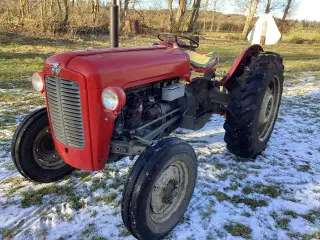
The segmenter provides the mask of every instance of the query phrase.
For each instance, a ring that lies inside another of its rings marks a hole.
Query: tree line
[[[279,21],[280,27],[283,31],[286,25],[287,19],[290,15],[298,6],[299,0],[165,0],[161,1],[163,7],[155,7],[147,9],[143,8],[141,0],[120,0],[120,21],[123,25],[126,19],[138,19],[146,29],[154,29],[162,31],[179,32],[199,32],[218,31],[222,29],[233,31],[241,31],[243,39],[247,36],[258,8],[263,8],[265,13],[271,13],[276,10],[281,12],[282,16]],[[0,7],[0,20],[3,24],[0,27],[2,31],[26,31],[35,34],[84,32],[89,34],[97,32],[104,33],[108,33],[109,9],[110,1],[98,0],[2,0]],[[238,6],[242,15],[238,15],[237,19],[241,19],[240,23],[227,19],[231,16],[223,17],[220,12],[224,12],[224,3],[228,1],[233,5]]]

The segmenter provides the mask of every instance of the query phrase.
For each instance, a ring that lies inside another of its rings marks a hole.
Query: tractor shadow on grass
[[[211,145],[220,143],[224,143],[224,139],[223,141],[225,131],[224,131],[223,127],[223,123],[224,119],[218,119],[216,118],[220,116],[213,115],[209,121],[208,121],[204,127],[197,131],[189,130],[182,129],[180,128],[173,132],[173,136],[174,135],[180,138],[193,145],[200,147],[199,145],[201,145],[205,146],[209,144]]]
[[[14,52],[0,52],[0,59],[22,59],[20,60],[27,59],[40,58],[44,60],[51,56],[55,54],[54,52],[46,53],[40,53],[28,52],[24,53],[18,52],[20,53]]]
[[[69,36],[61,36],[61,38],[58,37],[60,36],[48,37],[43,37],[29,36],[22,33],[2,32],[0,32],[0,44],[5,45],[32,45],[44,47],[49,47],[49,46],[74,48],[79,49],[88,47],[88,42],[86,41],[81,42],[74,40],[67,39],[65,38]],[[99,44],[96,45],[99,46]]]
[[[210,134],[202,136],[197,136],[183,137],[183,135],[180,136],[186,141],[193,144],[200,144],[205,146],[208,144],[213,144],[224,143],[224,139],[223,141],[224,135],[224,131],[219,132],[211,133]],[[202,131],[197,131],[197,133],[200,132]]]
[[[44,37],[28,36],[24,34],[21,33],[3,32],[1,33],[0,34],[0,44],[12,44],[25,45],[23,44],[30,45],[45,46],[56,45],[60,45],[62,46],[75,44],[75,42],[71,40],[61,39],[57,39],[48,37]]]

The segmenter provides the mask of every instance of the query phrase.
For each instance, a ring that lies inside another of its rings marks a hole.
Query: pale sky
[[[300,0],[300,3],[298,8],[293,12],[292,16],[287,17],[293,19],[305,20],[318,21],[320,22],[320,0]],[[232,3],[233,1],[231,0],[226,2],[228,3],[226,4],[221,7],[221,11],[225,13],[233,13],[237,12],[237,10]],[[259,4],[260,11],[256,11],[258,16],[264,13],[265,8],[265,4]],[[276,17],[282,17],[283,12],[282,12],[278,10],[274,12],[271,13]]]
[[[319,21],[320,23],[320,0],[300,0],[300,4],[298,9],[295,12],[290,18],[293,19],[297,19],[302,20],[304,19],[314,21]],[[156,8],[167,8],[167,1],[165,0],[141,0],[137,7],[139,8],[139,7],[143,9]],[[225,1],[225,2],[220,8],[218,11],[225,13],[234,13],[237,11],[234,5],[231,0],[229,1]],[[281,17],[281,13],[275,13],[273,14],[277,17]],[[191,0],[187,1],[191,3]],[[257,15],[260,15],[258,11]],[[177,2],[179,1],[175,1],[173,2]],[[108,0],[103,0],[106,1]],[[211,2],[210,0],[208,1]]]
[[[296,10],[294,12],[289,18],[294,19],[304,20],[319,21],[320,23],[320,0],[300,0],[299,8]],[[230,0],[232,1],[226,1],[226,4],[221,6],[221,10],[219,11],[226,13],[234,13],[238,10],[236,8],[232,2],[234,1]],[[261,15],[266,7],[264,5],[260,4],[259,6],[262,11],[258,11],[256,15]],[[271,13],[275,16],[278,17],[282,17],[282,12],[276,11],[278,12]]]
[[[296,14],[295,18],[302,20],[303,19],[320,21],[320,0],[301,0],[300,7]]]

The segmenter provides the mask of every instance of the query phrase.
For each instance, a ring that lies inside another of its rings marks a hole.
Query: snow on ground
[[[196,132],[179,129],[173,134],[186,140],[195,148],[199,163],[197,185],[191,202],[181,222],[165,239],[313,239],[320,238],[320,81],[312,77],[307,77],[297,85],[286,84],[278,120],[267,148],[255,161],[247,161],[238,158],[227,151],[224,142],[223,117],[214,115],[202,130]],[[1,93],[8,93],[13,96],[9,102],[1,103],[0,120],[0,202],[0,238],[31,239],[133,239],[125,229],[122,223],[120,212],[121,195],[128,172],[133,163],[127,158],[119,162],[108,165],[104,171],[91,173],[75,171],[70,178],[55,184],[37,184],[24,180],[15,170],[10,157],[10,141],[15,128],[29,110],[39,107],[37,97],[30,90],[11,90],[1,89]]]

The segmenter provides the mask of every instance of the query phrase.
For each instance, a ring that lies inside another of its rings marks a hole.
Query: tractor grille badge
[[[60,64],[60,62],[52,62],[50,68],[53,75],[57,75],[58,76],[60,74],[61,70],[61,68],[58,68]]]

